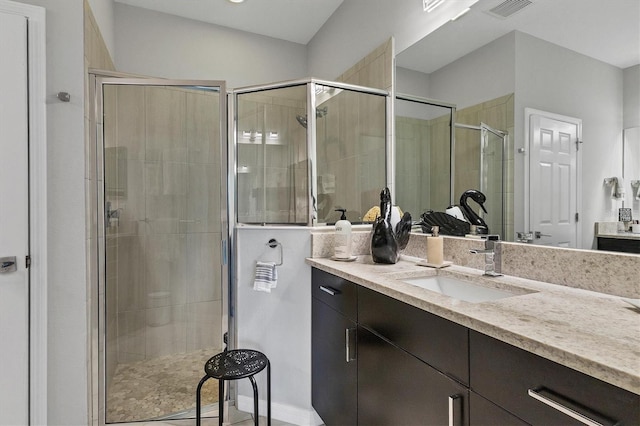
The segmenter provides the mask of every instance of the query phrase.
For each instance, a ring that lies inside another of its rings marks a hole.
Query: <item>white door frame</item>
[[[582,120],[578,118],[567,116],[531,108],[525,107],[524,122],[524,144],[527,157],[524,162],[524,232],[533,232],[530,221],[530,157],[531,149],[530,120],[532,115],[538,115],[549,118],[574,124],[577,126],[577,137],[578,141],[582,142]],[[580,216],[582,216],[582,150],[578,149],[576,153],[576,189],[577,193],[576,202],[576,209]],[[576,244],[577,248],[582,247],[582,228],[581,223],[579,220],[576,225]]]
[[[29,358],[29,408],[30,424],[47,424],[47,190],[46,103],[46,53],[45,8],[7,0],[0,0],[0,11],[26,17],[28,21],[28,64],[29,96],[28,100],[29,126],[29,178],[30,250],[32,262],[30,268],[30,288],[29,315],[30,319]]]

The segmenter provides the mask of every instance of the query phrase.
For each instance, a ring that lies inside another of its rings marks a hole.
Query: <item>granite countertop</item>
[[[618,231],[616,232],[601,232],[596,234],[596,237],[608,238],[631,239],[636,240],[640,240],[640,233],[633,233],[626,231]]]
[[[494,278],[482,277],[482,271],[453,265],[439,270],[417,266],[417,259],[404,257],[395,265],[374,264],[370,256],[362,255],[353,262],[341,262],[323,258],[307,258],[307,264],[399,300],[505,342],[640,395],[640,310],[616,296],[508,276]],[[507,288],[518,293],[515,297],[509,297],[489,302],[473,303],[458,300],[405,283],[399,279],[437,274],[450,275],[497,288]]]

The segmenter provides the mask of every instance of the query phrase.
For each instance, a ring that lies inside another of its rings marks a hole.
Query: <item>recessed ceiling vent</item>
[[[486,11],[485,12],[495,17],[500,19],[504,19],[520,11],[533,3],[529,0],[505,0],[505,1],[491,9]]]

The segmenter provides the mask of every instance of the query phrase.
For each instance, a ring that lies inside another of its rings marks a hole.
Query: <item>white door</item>
[[[2,61],[0,68],[0,425],[28,425],[28,365],[29,274],[25,261],[29,249],[28,240],[28,147],[27,58],[27,19],[23,16],[0,12],[0,57]]]
[[[579,231],[578,221],[579,217],[579,183],[578,178],[581,120],[543,112],[529,114],[529,214],[529,229],[533,234],[533,243],[562,247],[577,247]]]

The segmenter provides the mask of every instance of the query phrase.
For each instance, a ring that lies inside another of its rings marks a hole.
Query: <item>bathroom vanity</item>
[[[527,424],[554,425],[581,424],[589,419],[597,424],[637,424],[640,420],[640,378],[638,348],[640,341],[640,312],[617,297],[511,277],[485,279],[475,270],[455,266],[439,271],[422,268],[409,261],[401,261],[394,265],[374,265],[368,256],[360,256],[357,262],[347,264],[324,259],[307,259],[312,268],[312,405],[327,425],[384,424],[433,424],[473,425],[480,424],[523,425]],[[409,283],[417,277],[429,277],[438,275],[507,293],[479,303],[466,302]]]

